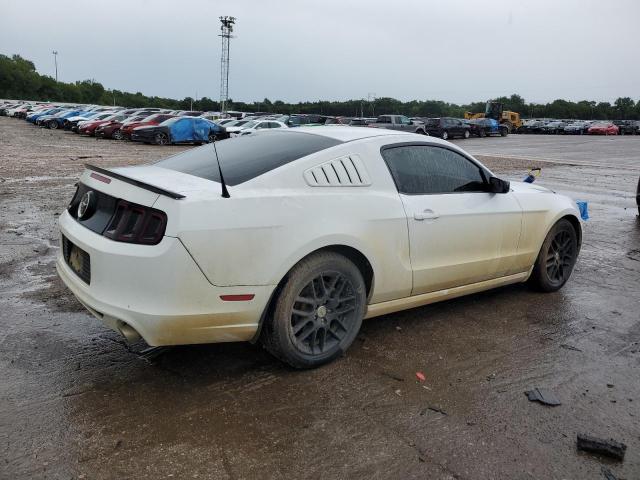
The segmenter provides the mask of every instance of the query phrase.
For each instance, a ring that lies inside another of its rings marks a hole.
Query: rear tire
[[[470,133],[469,130],[465,130],[463,135],[465,139],[467,139],[470,137]]]
[[[561,219],[550,230],[543,243],[535,263],[530,282],[536,289],[545,292],[553,292],[559,290],[568,280],[576,263],[578,252],[577,234],[573,225],[567,219]]]
[[[449,135],[447,131],[445,130],[444,130],[441,135],[441,137],[443,140],[447,140],[449,139]]]
[[[342,355],[353,342],[360,328],[366,307],[366,287],[360,270],[347,258],[334,252],[320,252],[301,260],[290,272],[280,290],[276,292],[271,317],[266,319],[261,338],[263,345],[271,354],[295,368],[313,368],[330,362]]]
[[[484,138],[486,136],[486,132],[481,128],[479,131],[479,136],[480,138]]]

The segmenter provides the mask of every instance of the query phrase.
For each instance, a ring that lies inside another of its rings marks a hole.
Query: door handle
[[[434,220],[439,218],[439,215],[434,212],[434,211],[430,209],[426,209],[421,212],[418,212],[414,213],[414,219],[419,221],[426,220]]]

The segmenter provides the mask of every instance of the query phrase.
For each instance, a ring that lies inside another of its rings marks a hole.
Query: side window
[[[255,126],[256,129],[264,129],[269,128],[269,124],[266,122],[262,122]]]
[[[393,177],[399,192],[406,194],[437,194],[486,191],[484,177],[480,167],[461,155],[445,148],[432,146],[412,145],[406,146],[393,147],[382,150],[382,155]]]

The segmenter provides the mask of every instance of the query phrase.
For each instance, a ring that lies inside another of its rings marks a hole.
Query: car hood
[[[516,181],[511,181],[510,186],[513,191],[517,193],[531,193],[535,192],[540,193],[556,193],[551,190],[543,186],[524,182]]]
[[[136,132],[146,132],[151,131],[160,127],[157,125],[145,125],[143,126],[135,127],[133,130]]]

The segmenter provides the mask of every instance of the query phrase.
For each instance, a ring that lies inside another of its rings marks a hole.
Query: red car
[[[123,125],[122,130],[124,137],[129,139],[131,138],[131,134],[134,128],[144,126],[151,126],[158,125],[167,119],[175,117],[175,115],[169,114],[153,114],[141,120],[132,122],[128,122]]]
[[[83,123],[78,129],[78,134],[85,135],[94,136],[96,128],[111,121],[122,121],[126,119],[126,115],[120,113],[118,114],[114,114],[100,120],[88,121]]]
[[[618,127],[612,123],[597,123],[588,128],[588,134],[603,135],[618,135],[619,131]]]
[[[121,140],[125,138],[125,136],[122,130],[124,125],[125,126],[130,123],[140,121],[148,117],[148,114],[126,118],[128,119],[122,121],[111,120],[96,127],[94,133],[95,137],[109,138],[117,140]]]

